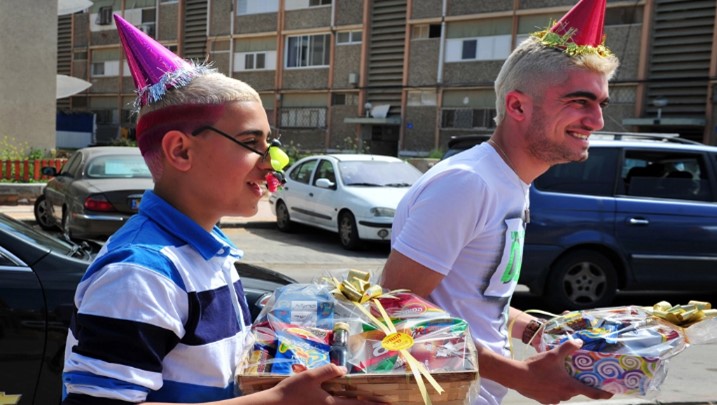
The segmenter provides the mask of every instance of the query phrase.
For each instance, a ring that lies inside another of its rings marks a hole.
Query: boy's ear
[[[187,171],[191,166],[189,148],[191,141],[185,133],[175,130],[166,132],[162,139],[161,144],[164,157],[168,163],[170,165],[180,171]]]

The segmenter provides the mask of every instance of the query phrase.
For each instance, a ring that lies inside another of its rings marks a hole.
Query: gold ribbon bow
[[[387,350],[399,352],[408,365],[415,379],[424,402],[427,405],[432,405],[424,380],[428,381],[440,395],[445,391],[432,376],[425,366],[414,358],[408,350],[413,344],[413,339],[410,335],[398,331],[377,297],[394,297],[390,294],[384,294],[381,285],[371,285],[369,273],[351,269],[346,280],[340,282],[332,276],[331,281],[336,287],[333,293],[338,299],[350,301],[377,327],[386,335],[382,341],[382,346]],[[378,319],[367,309],[362,304],[372,301],[380,313],[383,321]],[[408,291],[406,290],[396,290],[391,292]]]
[[[653,306],[651,311],[652,315],[665,320],[678,326],[686,327],[703,320],[707,318],[717,317],[717,309],[712,309],[711,304],[706,302],[691,300],[685,305],[672,305],[666,301],[659,302]]]

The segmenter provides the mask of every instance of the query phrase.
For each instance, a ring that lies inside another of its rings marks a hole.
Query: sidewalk
[[[220,222],[220,227],[226,228],[244,226],[250,223],[265,222],[275,222],[276,218],[272,212],[267,196],[260,200],[258,213],[251,217],[235,217],[233,216],[223,217]],[[24,222],[35,223],[34,211],[34,206],[31,204],[19,204],[17,205],[0,205],[0,212],[8,215]]]

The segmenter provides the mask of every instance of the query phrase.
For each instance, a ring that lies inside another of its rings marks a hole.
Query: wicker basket
[[[423,405],[424,403],[417,385],[412,375],[380,374],[352,374],[323,383],[322,387],[331,394],[342,397],[368,399],[392,404],[413,405]],[[437,372],[432,375],[445,391],[439,395],[430,384],[426,383],[429,395],[433,404],[450,405],[465,405],[470,388],[479,381],[478,371]],[[250,394],[272,388],[287,376],[258,375],[237,375],[237,381],[243,394]]]

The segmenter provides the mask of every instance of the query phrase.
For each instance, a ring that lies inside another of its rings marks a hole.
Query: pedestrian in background
[[[569,376],[565,367],[565,357],[580,348],[580,342],[571,342],[521,361],[511,359],[509,340],[512,336],[529,343],[540,329],[541,320],[509,306],[519,278],[525,226],[529,220],[529,188],[534,179],[555,164],[587,160],[590,134],[604,126],[602,110],[608,103],[608,82],[619,65],[617,59],[603,44],[603,22],[606,1],[582,0],[549,30],[534,34],[512,52],[502,67],[495,82],[497,126],[489,141],[438,163],[415,183],[399,204],[393,222],[392,249],[383,271],[381,284],[388,289],[405,288],[430,299],[453,315],[467,320],[478,348],[481,390],[474,404],[499,404],[509,388],[542,403],[557,403],[580,394],[595,399],[609,399],[612,394],[592,388]]]

